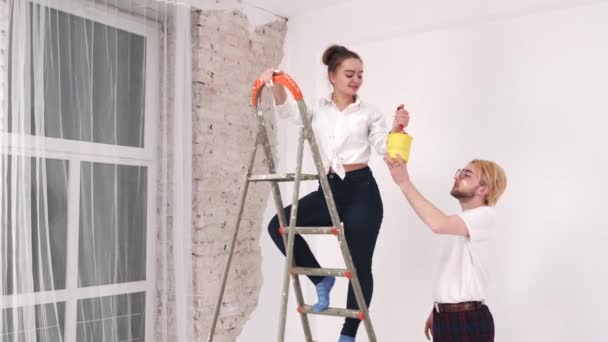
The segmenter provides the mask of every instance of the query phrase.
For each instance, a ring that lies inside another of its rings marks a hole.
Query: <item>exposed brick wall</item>
[[[277,66],[282,58],[286,23],[282,19],[258,27],[252,32],[245,15],[237,10],[231,11],[195,11],[192,16],[193,32],[193,106],[193,260],[195,332],[197,340],[205,337],[208,332],[225,258],[238,210],[238,198],[243,182],[243,175],[255,140],[256,122],[250,104],[250,87],[255,78],[267,67]],[[253,184],[249,189],[247,204],[242,218],[241,227],[215,338],[216,342],[235,341],[256,305],[262,281],[261,266],[261,254],[259,242],[262,216],[270,190],[268,185]],[[265,109],[271,143],[273,147],[276,139],[273,113],[267,105]],[[264,173],[262,152],[258,152],[255,170]],[[265,94],[264,103],[270,104],[269,94]]]

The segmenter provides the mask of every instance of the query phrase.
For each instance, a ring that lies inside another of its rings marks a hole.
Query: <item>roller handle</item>
[[[403,125],[399,125],[398,127],[399,131],[400,131],[406,134],[408,133],[403,132],[404,126]],[[397,111],[398,111],[404,108],[404,104],[402,104],[397,107]]]

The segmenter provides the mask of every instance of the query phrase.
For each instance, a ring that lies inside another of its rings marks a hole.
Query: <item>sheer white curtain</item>
[[[171,1],[137,0],[10,0],[6,79],[8,87],[1,113],[0,204],[0,342],[176,341],[190,341],[192,336],[191,203],[191,75],[190,8]]]

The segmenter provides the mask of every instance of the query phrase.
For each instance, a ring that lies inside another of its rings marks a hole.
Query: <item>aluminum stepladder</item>
[[[289,277],[292,276],[295,295],[306,341],[313,342],[308,318],[310,314],[345,317],[363,320],[369,340],[373,342],[377,341],[350,252],[345,237],[344,228],[340,220],[320,154],[319,148],[312,130],[311,121],[301,90],[289,75],[282,73],[273,75],[273,82],[283,86],[294,96],[301,116],[302,126],[299,135],[295,173],[276,174],[274,161],[260,104],[261,92],[265,84],[257,79],[252,88],[252,105],[256,115],[258,128],[255,145],[251,154],[239,198],[239,207],[228,254],[223,273],[221,285],[214,310],[212,322],[207,341],[212,342],[214,335],[232,258],[234,251],[249,185],[253,182],[270,182],[286,252],[279,326],[277,341],[284,342],[289,288]],[[313,313],[311,306],[304,304],[299,275],[347,277],[350,281],[360,310],[354,310],[335,308],[329,308],[319,313]],[[332,234],[336,236],[347,269],[311,268],[294,267],[293,254],[295,234]],[[301,180],[319,180],[327,204],[333,227],[296,227],[300,184]],[[287,226],[284,208],[278,182],[294,182],[291,215]],[[308,141],[317,174],[302,174],[304,141]],[[253,175],[252,173],[258,146],[262,146],[269,174]]]

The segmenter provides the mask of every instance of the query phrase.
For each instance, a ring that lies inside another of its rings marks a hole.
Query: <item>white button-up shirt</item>
[[[341,112],[332,101],[330,94],[328,97],[314,100],[306,100],[307,109],[312,117],[312,126],[320,151],[323,163],[327,172],[330,168],[343,179],[345,175],[344,165],[363,163],[368,163],[372,145],[378,154],[382,155],[386,154],[386,140],[390,130],[386,123],[383,115],[375,108],[357,98],[355,102],[351,104]],[[295,102],[287,100],[284,104],[276,106],[277,114],[283,118],[287,118],[296,123],[301,125],[301,117],[297,106]]]

